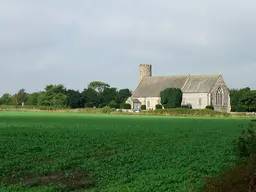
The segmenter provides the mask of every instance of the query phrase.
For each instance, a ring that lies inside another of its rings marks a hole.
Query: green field
[[[1,180],[1,191],[54,191],[62,189],[68,191],[75,189],[84,189],[81,191],[109,191],[113,192],[128,191],[159,191],[188,192],[201,187],[206,176],[213,176],[217,174],[224,168],[231,165],[235,157],[231,152],[231,142],[240,132],[242,126],[246,126],[249,120],[238,119],[196,118],[183,118],[138,116],[90,115],[74,113],[8,112],[0,112],[0,118],[1,162],[0,166]]]

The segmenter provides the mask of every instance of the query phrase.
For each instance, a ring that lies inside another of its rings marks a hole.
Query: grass
[[[1,157],[4,161],[0,164],[1,182],[1,191],[70,191],[75,190],[90,191],[159,191],[190,192],[202,187],[206,176],[214,176],[227,167],[231,166],[235,157],[231,152],[231,143],[234,137],[238,136],[242,127],[248,123],[247,119],[190,118],[142,116],[123,116],[74,113],[18,112],[0,111],[0,138],[1,142],[0,153]]]

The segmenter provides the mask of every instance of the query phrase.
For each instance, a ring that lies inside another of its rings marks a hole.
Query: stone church
[[[161,103],[160,94],[161,91],[167,88],[180,88],[183,94],[182,105],[188,105],[192,106],[192,109],[204,109],[208,105],[214,105],[214,110],[224,112],[230,112],[231,108],[230,102],[229,91],[225,82],[221,74],[205,75],[185,75],[163,76],[152,76],[152,64],[140,64],[139,68],[139,81],[137,87],[130,98],[126,102],[131,104],[132,109],[140,109],[141,105],[146,105],[147,110],[153,109],[154,111],[156,105]]]

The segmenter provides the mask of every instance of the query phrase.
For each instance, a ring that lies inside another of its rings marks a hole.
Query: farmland
[[[78,189],[85,191],[170,191],[186,192],[201,188],[206,176],[214,176],[226,167],[231,165],[235,157],[230,150],[232,139],[239,134],[242,127],[247,124],[248,120],[241,119],[193,118],[134,116],[94,115],[71,113],[21,112],[0,112],[0,123],[1,157],[4,161],[0,164],[1,180],[1,190],[6,191],[70,191]]]

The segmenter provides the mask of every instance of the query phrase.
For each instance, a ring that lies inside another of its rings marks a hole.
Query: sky
[[[23,88],[28,92],[40,91],[50,84],[64,84],[67,89],[83,90],[92,81],[102,81],[113,87],[135,89],[138,82],[139,64],[151,64],[155,76],[192,74],[193,75],[208,74],[222,74],[229,88],[236,88],[249,87],[256,90],[256,0],[250,0],[150,0],[129,0],[125,1],[115,0],[33,0],[0,0],[0,94],[8,92],[12,94]]]

